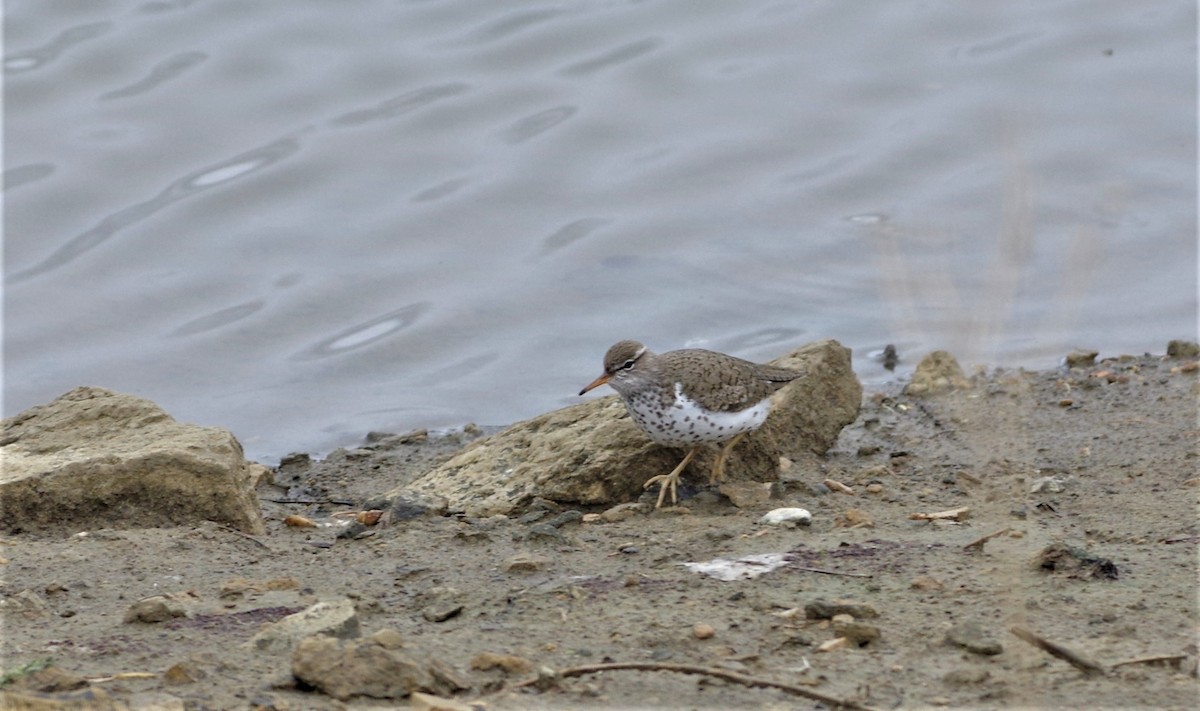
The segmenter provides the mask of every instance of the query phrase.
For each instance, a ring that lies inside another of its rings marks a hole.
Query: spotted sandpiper
[[[657,444],[672,447],[691,447],[682,461],[670,474],[655,476],[645,482],[644,489],[659,483],[660,489],[656,508],[661,507],[668,488],[673,504],[676,500],[676,488],[681,473],[700,448],[709,443],[725,443],[714,463],[709,485],[720,481],[729,452],[746,433],[758,429],[765,421],[770,411],[772,394],[805,373],[775,366],[758,364],[729,355],[702,349],[685,349],[656,354],[637,341],[623,340],[613,345],[604,356],[604,373],[580,391],[580,395],[607,383],[620,394],[634,422]]]

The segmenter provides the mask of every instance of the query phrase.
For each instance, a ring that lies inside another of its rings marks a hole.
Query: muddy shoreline
[[[289,456],[258,492],[268,532],[255,537],[215,524],[8,534],[0,544],[4,672],[45,660],[79,687],[39,693],[22,685],[32,674],[0,689],[11,694],[44,694],[61,708],[354,709],[405,707],[409,700],[352,696],[342,701],[298,684],[292,674],[294,645],[251,642],[268,625],[318,602],[350,601],[357,640],[381,633],[414,657],[444,665],[439,696],[493,708],[821,708],[819,701],[778,688],[748,687],[737,678],[763,679],[872,708],[1193,708],[1200,695],[1196,674],[1198,539],[1197,375],[1194,357],[1135,356],[1050,371],[997,370],[971,375],[965,389],[914,398],[897,387],[865,393],[860,414],[823,458],[797,463],[740,505],[696,485],[677,508],[655,511],[647,504],[587,509],[541,501],[512,516],[426,515],[353,529],[346,523],[380,496],[445,460],[484,432],[474,429],[445,436],[380,436],[322,459]],[[185,611],[157,622],[126,618],[138,599],[168,595]],[[722,580],[684,565],[750,557],[751,575]],[[640,668],[584,673],[514,688],[539,672],[618,663]],[[761,524],[764,513],[788,506],[810,511],[811,525],[790,527]],[[1092,672],[1021,638],[1022,629],[1097,664]],[[839,620],[811,609],[837,599],[855,601],[874,610]],[[290,515],[309,520],[312,528],[284,525]]]

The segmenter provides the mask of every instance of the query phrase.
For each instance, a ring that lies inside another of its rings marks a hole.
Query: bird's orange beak
[[[610,379],[612,375],[606,373],[596,379],[580,391],[579,394],[581,396],[591,390],[607,383]]]

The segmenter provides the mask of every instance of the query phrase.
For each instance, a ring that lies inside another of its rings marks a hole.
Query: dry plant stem
[[[854,490],[850,487],[838,481],[831,479],[825,479],[823,482],[825,486],[831,489],[847,495],[854,495]]]
[[[1178,668],[1187,658],[1187,654],[1176,654],[1172,655],[1158,655],[1147,657],[1131,659],[1112,664],[1110,668],[1115,669],[1122,666],[1142,664],[1151,665],[1168,665]]]
[[[848,709],[855,711],[873,711],[868,707],[854,702],[822,694],[803,687],[752,677],[726,670],[692,665],[648,662],[621,662],[617,663],[606,663],[565,668],[554,673],[557,678],[566,678],[608,671],[628,670],[641,671],[663,671],[710,676],[753,688],[758,687],[772,688],[791,694],[819,701],[835,708]],[[518,683],[508,688],[513,689],[537,684],[541,678],[533,678]]]
[[[798,570],[809,572],[838,576],[861,577],[868,578],[872,577],[872,574],[841,572],[809,567],[795,566],[791,566]]]
[[[258,539],[248,534],[244,533],[224,524],[215,524],[217,528],[245,539],[254,543],[268,550],[271,550],[270,546]]]
[[[1162,539],[1160,542],[1166,544],[1170,544],[1182,542],[1192,542],[1200,540],[1200,536],[1194,535],[1187,536],[1183,536],[1179,537]]]
[[[990,540],[1006,533],[1011,529],[1005,528],[1000,530],[987,534],[963,546],[964,550],[968,550],[977,549],[982,552],[985,543]]]
[[[1054,656],[1066,661],[1087,674],[1103,674],[1106,670],[1098,664],[1061,645],[1051,642],[1030,631],[1020,627],[1014,626],[1010,628],[1010,632],[1019,638],[1041,649]]]
[[[932,513],[916,513],[908,515],[910,520],[930,520],[949,519],[958,520],[965,516],[970,510],[970,507],[965,506],[949,510]]]

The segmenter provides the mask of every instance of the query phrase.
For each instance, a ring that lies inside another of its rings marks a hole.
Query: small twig
[[[627,670],[644,671],[663,671],[710,676],[753,688],[758,687],[773,688],[790,694],[804,697],[825,703],[836,708],[850,709],[854,711],[871,711],[870,707],[865,706],[853,701],[836,698],[802,687],[749,676],[721,669],[682,664],[646,662],[619,662],[577,666],[559,670],[553,675],[557,678],[565,678],[609,671]],[[542,681],[541,676],[514,684],[510,689],[535,685]]]
[[[1170,544],[1184,542],[1194,542],[1200,540],[1200,535],[1190,535],[1186,536],[1181,536],[1163,539],[1159,542],[1166,544]]]
[[[100,677],[87,677],[86,680],[91,683],[100,683],[119,680],[142,679],[151,679],[158,678],[159,674],[151,672],[122,672],[110,676]]]
[[[966,517],[970,510],[969,505],[957,508],[933,513],[914,513],[909,515],[909,520],[942,520],[946,519],[959,520]]]
[[[1110,668],[1115,669],[1122,666],[1139,664],[1154,665],[1168,665],[1178,668],[1187,658],[1187,654],[1175,654],[1173,655],[1160,655],[1131,659],[1112,664]]]
[[[315,505],[336,505],[353,506],[355,502],[329,499],[324,500],[310,499],[268,499],[263,500],[273,503],[284,504]]]
[[[850,487],[836,480],[830,479],[824,479],[823,484],[828,488],[851,496],[855,495],[854,490]]]
[[[990,540],[1006,533],[1011,529],[1005,528],[985,535],[963,546],[963,549],[969,551],[976,549],[982,551],[986,542]]]
[[[858,577],[871,578],[872,574],[841,572],[817,568],[798,566],[790,566],[802,571],[824,574],[840,576]]]
[[[1106,671],[1102,666],[1061,645],[1051,642],[1028,630],[1014,625],[1010,630],[1012,634],[1054,656],[1066,661],[1087,674],[1098,673],[1102,674]]]
[[[224,524],[213,522],[220,529],[246,539],[268,550],[271,550],[270,546],[254,537],[250,535],[235,529],[230,526]]]

